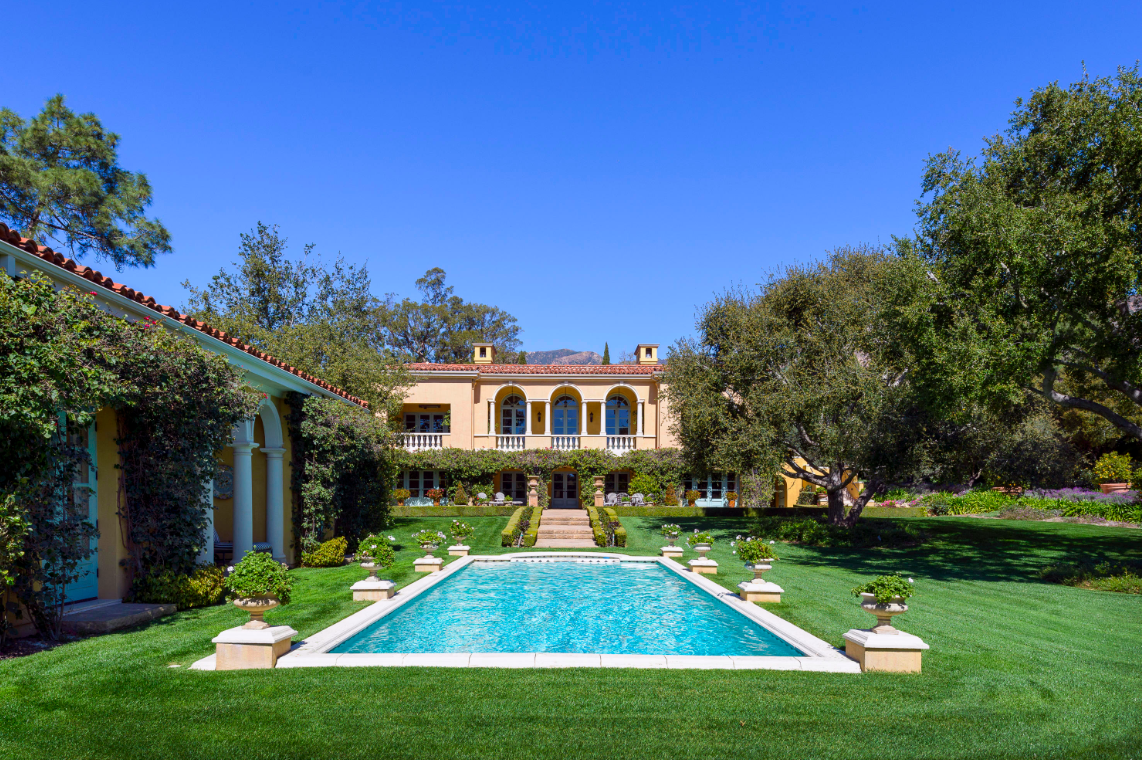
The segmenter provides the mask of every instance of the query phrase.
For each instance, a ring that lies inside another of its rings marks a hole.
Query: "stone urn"
[[[1129,490],[1129,483],[1101,483],[1100,488],[1103,494],[1109,494]]]
[[[679,534],[675,533],[673,534],[667,534],[668,543],[670,547],[674,547]]]
[[[887,603],[878,603],[874,593],[861,593],[861,601],[860,605],[862,609],[876,616],[878,624],[870,630],[874,633],[883,634],[895,634],[899,631],[891,625],[891,618],[907,611],[908,607],[903,597],[895,596]]]
[[[279,605],[279,601],[275,594],[256,597],[234,599],[233,604],[240,609],[250,614],[250,620],[242,626],[243,629],[254,630],[262,630],[271,627],[263,619],[265,613]]]
[[[698,553],[702,559],[706,559],[706,555],[712,548],[711,544],[705,543],[700,543],[693,546],[694,551]]]
[[[378,568],[375,562],[369,561],[359,563],[365,569],[369,572],[368,581],[378,581],[377,572]]]
[[[764,559],[752,564],[748,564],[745,566],[753,572],[753,581],[757,583],[762,583],[763,582],[762,574],[766,571],[772,569],[772,565],[768,564],[774,560],[770,559]]]
[[[421,548],[426,552],[426,557],[433,557],[433,552],[438,549],[438,544],[432,543],[427,544],[421,544]]]

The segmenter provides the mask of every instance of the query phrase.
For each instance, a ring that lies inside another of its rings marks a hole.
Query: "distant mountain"
[[[558,349],[560,350],[527,352],[527,358],[528,364],[554,365],[597,365],[601,363],[602,359],[601,355],[592,351],[576,351],[569,349]]]

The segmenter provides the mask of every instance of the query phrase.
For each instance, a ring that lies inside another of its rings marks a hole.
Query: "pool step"
[[[534,548],[598,548],[593,539],[589,540],[577,539],[559,539],[552,538],[548,539],[538,539]]]
[[[540,548],[590,548],[595,546],[594,538],[586,511],[574,509],[543,510],[535,547]]]

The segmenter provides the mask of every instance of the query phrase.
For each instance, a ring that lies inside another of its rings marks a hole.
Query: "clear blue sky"
[[[693,4],[503,3],[479,6],[412,2],[339,4],[73,3],[7,3],[7,53],[0,74],[0,104],[30,117],[52,93],[63,92],[74,109],[93,112],[122,137],[121,164],[148,174],[157,198],[151,211],[171,229],[175,251],[151,270],[122,272],[115,277],[176,307],[186,302],[181,281],[203,282],[234,258],[239,235],[260,220],[279,224],[297,252],[309,241],[323,254],[369,263],[376,292],[414,295],[414,279],[438,265],[463,297],[500,306],[519,317],[525,349],[624,350],[640,342],[670,343],[692,330],[696,306],[734,282],[754,283],[781,264],[809,260],[838,244],[882,241],[910,231],[925,155],[953,146],[975,154],[984,136],[1002,129],[1014,99],[1047,82],[1079,79],[1083,60],[1093,75],[1109,74],[1142,55],[1142,2]]]

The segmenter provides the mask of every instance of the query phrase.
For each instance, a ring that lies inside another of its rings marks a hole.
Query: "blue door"
[[[72,442],[78,445],[86,445],[91,462],[80,467],[75,483],[73,506],[92,526],[97,526],[97,481],[96,436],[93,424],[86,430],[75,435]],[[98,598],[98,562],[97,543],[98,539],[93,537],[90,541],[90,554],[79,566],[80,577],[65,588],[65,602],[69,603]]]

